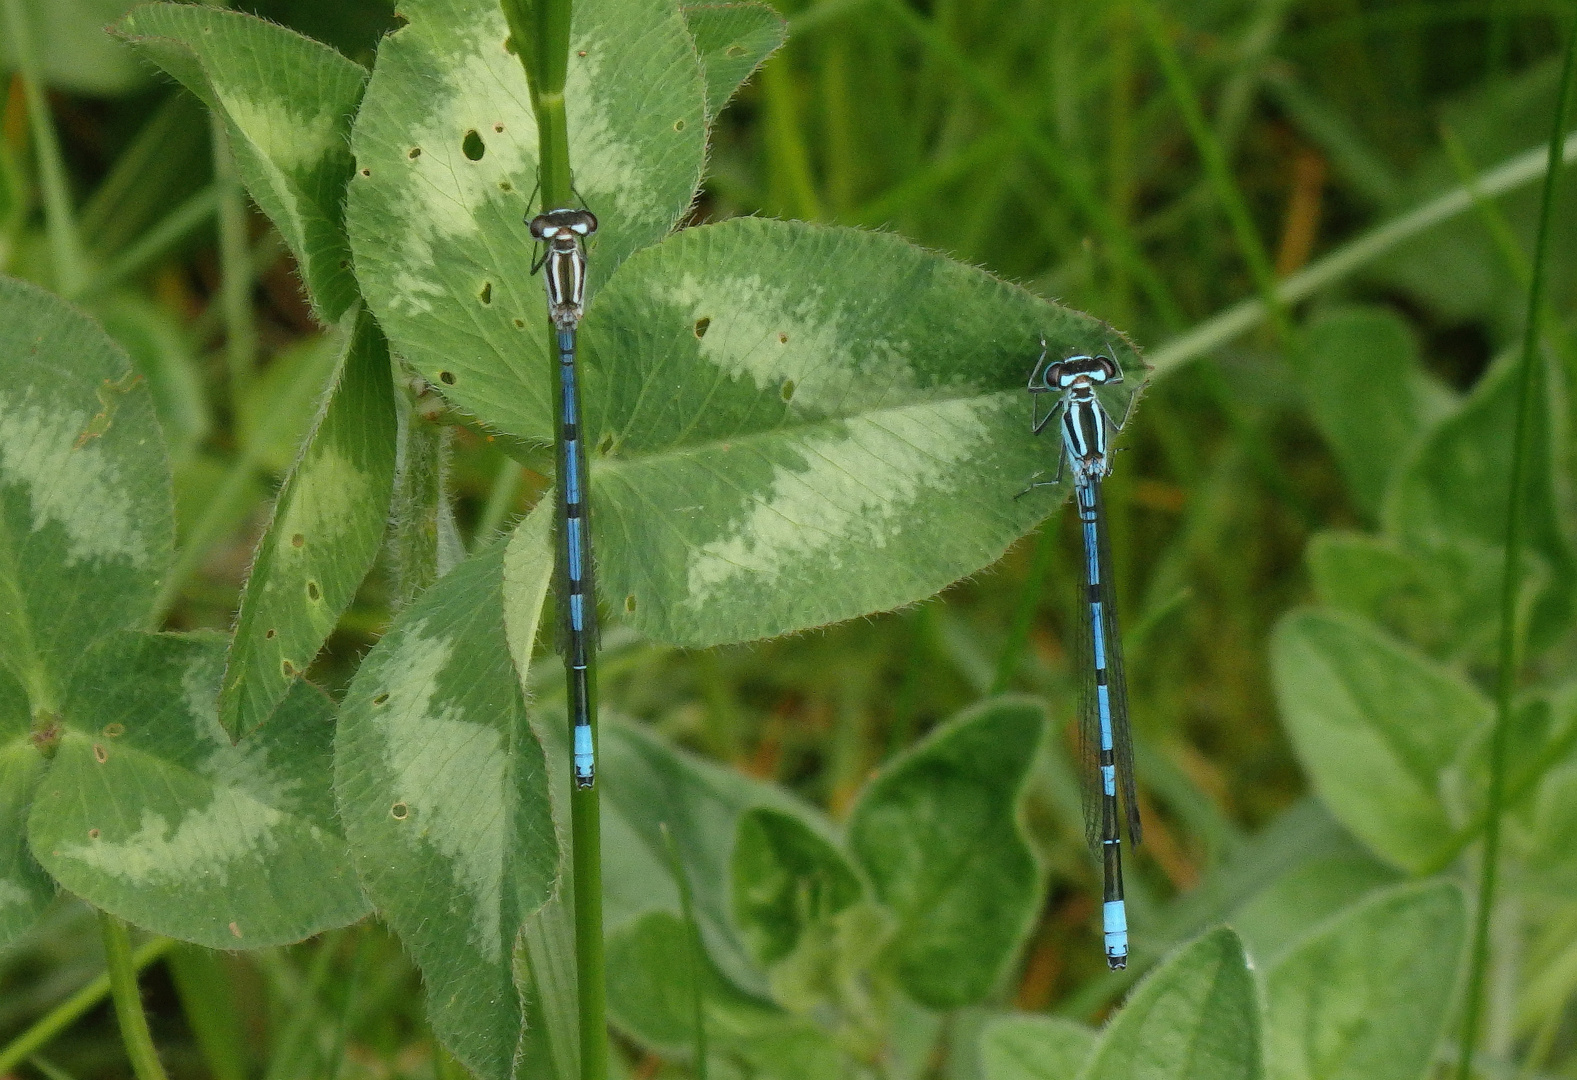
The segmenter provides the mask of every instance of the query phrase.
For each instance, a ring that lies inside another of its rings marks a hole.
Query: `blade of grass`
[[[1562,136],[1566,129],[1577,65],[1577,24],[1575,20],[1568,35],[1555,117],[1549,144],[1518,380],[1519,392],[1508,500],[1506,552],[1501,602],[1495,724],[1491,741],[1489,787],[1483,851],[1467,988],[1464,1000],[1458,1069],[1459,1080],[1469,1080],[1473,1071],[1473,1056],[1484,998],[1491,918],[1497,881],[1502,816],[1506,799],[1506,777],[1518,664],[1516,619],[1526,512],[1523,494],[1533,435],[1532,414],[1538,405],[1536,372],[1553,215],[1562,158]]]
[[[86,260],[73,209],[69,183],[59,143],[40,78],[35,45],[22,0],[0,0],[6,33],[22,84],[37,163],[44,204],[46,229],[57,290],[69,299],[77,296],[87,277]]]
[[[99,916],[109,970],[109,981],[122,1040],[137,1080],[168,1080],[153,1043],[142,1004],[127,924],[107,912],[100,911]]]
[[[1254,224],[1246,203],[1233,177],[1220,142],[1204,116],[1196,93],[1159,14],[1150,0],[1132,0],[1132,6],[1160,65],[1169,90],[1180,112],[1218,202],[1228,220],[1238,248],[1272,323],[1287,346],[1292,348],[1294,335],[1283,304],[1278,297],[1272,260]]]
[[[210,1072],[215,1080],[246,1080],[248,1072],[246,1047],[241,1020],[229,974],[221,967],[220,954],[194,945],[183,944],[172,952],[167,962],[182,1008]]]
[[[220,266],[221,270],[220,301],[225,327],[225,352],[232,406],[238,413],[251,379],[257,346],[251,301],[252,281],[250,252],[247,234],[246,203],[240,179],[235,168],[228,135],[222,119],[214,112],[210,117],[214,171],[218,205]]]
[[[942,35],[930,21],[912,10],[903,0],[882,0],[884,9],[928,50],[958,75],[1060,185],[1107,248],[1112,259],[1121,263],[1165,320],[1182,324],[1181,312],[1166,285],[1140,252],[1131,232],[1116,221],[1087,178],[1081,175],[1059,149],[1037,131],[1032,120],[1020,110],[1015,98],[985,74],[949,40]]]
[[[1037,530],[1029,570],[1017,595],[1017,600],[1007,636],[999,656],[989,694],[994,696],[1005,692],[1011,684],[1026,646],[1036,613],[1039,607],[1046,578],[1057,549],[1057,529],[1062,516],[1059,511],[1043,521]]]
[[[788,53],[785,49],[773,57],[761,68],[758,79],[764,105],[769,183],[769,195],[776,211],[805,220],[823,220],[823,208],[815,186],[800,124]]]
[[[211,185],[194,194],[131,244],[96,276],[83,290],[83,297],[103,295],[142,271],[167,253],[208,220],[220,204],[219,191]]]
[[[97,977],[33,1024],[0,1050],[0,1075],[8,1075],[17,1065],[30,1058],[85,1014],[100,1004],[111,991],[111,976],[107,973]],[[131,956],[130,966],[134,973],[139,972],[160,959],[178,943],[168,938],[155,938],[136,949]]]
[[[1480,175],[1473,190],[1465,186],[1454,188],[1347,243],[1302,271],[1278,283],[1274,293],[1281,306],[1290,306],[1341,280],[1405,242],[1475,206],[1474,189],[1483,198],[1493,198],[1519,188],[1546,174],[1548,153],[1544,147],[1529,150]],[[1147,353],[1152,382],[1226,344],[1266,320],[1268,309],[1262,300],[1253,297],[1233,305]],[[1559,158],[1564,164],[1577,160],[1577,131],[1561,142]]]

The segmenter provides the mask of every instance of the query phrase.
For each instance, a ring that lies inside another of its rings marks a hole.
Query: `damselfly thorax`
[[[576,326],[583,315],[586,279],[585,241],[597,231],[597,219],[590,211],[576,209],[557,209],[544,212],[531,219],[529,228],[533,238],[545,245],[531,272],[543,271],[548,296],[550,320],[561,329]]]

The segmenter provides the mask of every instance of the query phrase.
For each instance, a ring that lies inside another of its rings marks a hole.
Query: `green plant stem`
[[[477,525],[472,546],[475,550],[482,546],[500,531],[516,506],[524,475],[522,466],[512,458],[505,456],[501,462],[486,503]]]
[[[82,1016],[95,1007],[111,992],[110,975],[106,973],[97,977],[32,1025],[0,1050],[0,1075],[7,1075],[19,1064],[29,1059]],[[164,956],[177,943],[170,938],[156,938],[141,946],[132,954],[130,964],[133,972],[139,972]]]
[[[539,183],[543,208],[561,208],[573,205],[565,99],[572,0],[502,0],[516,53],[525,67],[539,134]],[[570,798],[581,1080],[607,1080],[608,1050],[601,877],[600,786],[580,787],[571,780]],[[598,732],[596,649],[594,643],[586,652],[587,707],[595,755]],[[556,329],[549,320],[546,325],[550,386],[558,383],[558,354]],[[559,498],[563,499],[564,425],[559,425],[555,437],[560,472]],[[566,680],[573,680],[572,651],[565,649]],[[556,544],[566,544],[566,529],[557,529]],[[561,567],[569,561],[561,546],[558,556]],[[596,601],[594,592],[587,598],[594,612]]]
[[[1554,124],[1550,139],[1518,380],[1518,402],[1508,500],[1506,552],[1501,603],[1495,726],[1491,740],[1489,783],[1483,852],[1468,981],[1463,1010],[1458,1080],[1470,1080],[1482,1009],[1488,961],[1490,924],[1497,881],[1502,816],[1506,797],[1506,777],[1518,666],[1517,614],[1526,511],[1523,495],[1532,449],[1534,409],[1538,406],[1536,373],[1552,221],[1562,158],[1562,136],[1565,131],[1577,64],[1577,23],[1574,19],[1568,38]]]
[[[125,923],[102,909],[99,916],[109,971],[108,978],[123,1042],[137,1080],[168,1080],[153,1044],[142,1005],[128,929]]]
[[[251,304],[252,266],[248,241],[245,198],[234,163],[227,128],[215,112],[210,118],[214,173],[218,207],[221,276],[220,303],[224,318],[226,367],[229,378],[232,407],[239,416],[243,397],[250,383],[256,354],[256,335]]]
[[[1300,272],[1280,281],[1274,292],[1281,305],[1292,305],[1336,282],[1416,236],[1476,206],[1476,199],[1495,197],[1519,188],[1545,174],[1547,167],[1547,150],[1542,147],[1521,153],[1480,176],[1474,185],[1454,188],[1337,249]],[[1149,352],[1146,357],[1154,381],[1230,342],[1267,319],[1269,310],[1261,299],[1254,298],[1239,302]],[[1561,162],[1577,161],[1577,133],[1572,133],[1561,145]]]
[[[707,1047],[704,1008],[702,946],[698,924],[695,917],[692,892],[688,876],[685,872],[677,843],[667,823],[663,821],[660,825],[671,872],[678,889],[683,923],[685,928],[687,965],[691,981],[691,997],[696,1080],[707,1080]]]
[[[76,298],[87,279],[86,260],[71,201],[70,189],[58,139],[39,75],[38,61],[22,0],[0,0],[6,34],[22,85],[36,157],[44,204],[46,228],[57,290],[66,298]]]

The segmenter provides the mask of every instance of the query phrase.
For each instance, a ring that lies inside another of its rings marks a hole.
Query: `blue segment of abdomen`
[[[575,775],[579,778],[588,778],[593,774],[594,764],[594,754],[591,728],[589,724],[577,724],[574,729],[574,744],[573,755]]]
[[[582,553],[582,520],[578,517],[568,517],[565,521],[567,531],[566,538],[568,561],[568,574],[571,581],[580,582],[583,578]]]
[[[1128,941],[1125,906],[1125,902],[1121,900],[1105,902],[1103,906],[1103,921],[1106,953],[1109,958],[1126,959],[1128,952]]]

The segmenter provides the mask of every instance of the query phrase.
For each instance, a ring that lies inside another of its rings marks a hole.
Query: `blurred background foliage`
[[[791,40],[719,119],[697,222],[758,213],[891,230],[1104,318],[1151,350],[1386,221],[1547,138],[1570,4],[1529,0],[1199,0],[1159,8],[1150,35],[1139,0],[798,0],[783,3]],[[1521,332],[1538,192],[1533,184],[1424,233],[1319,293],[1280,327],[1268,323],[1163,374],[1150,385],[1109,488],[1147,832],[1130,881],[1136,923],[1185,929],[1224,910],[1220,896],[1253,897],[1235,919],[1250,941],[1285,941],[1287,908],[1319,909],[1318,886],[1351,895],[1398,875],[1359,850],[1313,800],[1279,716],[1267,640],[1284,613],[1311,600],[1365,612],[1436,657],[1480,678],[1489,668],[1498,562],[1367,594],[1348,563],[1354,544],[1408,543],[1362,535],[1386,523],[1385,482],[1373,462],[1470,393]],[[0,158],[0,271],[37,281],[88,308],[129,352],[154,389],[176,468],[181,560],[168,626],[228,628],[273,488],[290,463],[333,359],[311,318],[283,245],[213,164],[210,120],[200,104],[102,33],[125,0],[7,0],[34,28],[82,244],[76,281],[55,280],[34,147],[19,79],[8,73]],[[1072,715],[1066,630],[1077,540],[1060,514],[990,571],[910,610],[752,646],[688,654],[611,631],[602,675],[604,702],[747,774],[783,783],[840,818],[872,769],[944,718],[997,689],[1042,694],[1058,716]],[[222,956],[182,946],[145,978],[156,1038],[175,1076],[427,1076],[453,1072],[424,1029],[415,974],[395,940],[373,922],[288,949]],[[1102,972],[1092,871],[1072,802],[1055,798],[1030,825],[1052,873],[1047,903],[1006,1003],[1097,1020],[1119,989]],[[0,1043],[103,970],[87,910],[62,901],[42,925],[0,956]],[[528,507],[548,482],[464,427],[455,431],[448,480],[463,539],[471,547]],[[237,5],[331,44],[364,65],[399,17],[384,0],[271,0]],[[338,690],[391,617],[389,575],[374,573],[311,674]],[[127,1074],[107,1004],[48,1049],[66,1076]],[[1577,303],[1577,197],[1560,210],[1548,293],[1563,369],[1574,372],[1568,333]],[[1543,969],[1544,1061],[1573,1075],[1577,1037],[1565,1015],[1577,978],[1569,961]],[[1161,63],[1168,50],[1193,88],[1227,170],[1210,171]],[[1569,610],[1534,628],[1537,675],[1573,671]],[[1259,893],[1289,849],[1324,852],[1347,875],[1336,885],[1313,870]],[[1410,402],[1398,431],[1360,447],[1367,400],[1404,394]],[[251,264],[233,293],[220,290],[220,235],[238,229]],[[1509,1054],[1531,1027],[1505,1003],[1490,1050]],[[654,1076],[669,1066],[626,1045],[635,1075]],[[1572,926],[1543,947],[1569,958]],[[1556,528],[1570,535],[1570,507],[1557,501]]]

